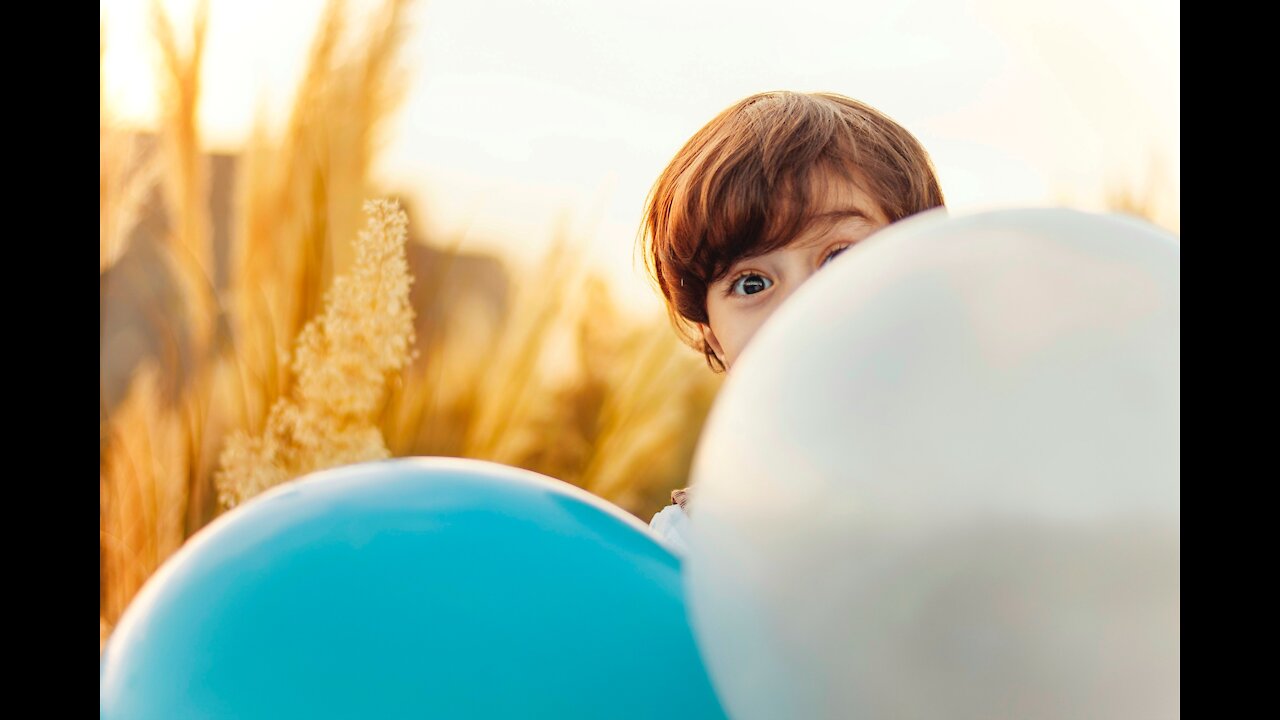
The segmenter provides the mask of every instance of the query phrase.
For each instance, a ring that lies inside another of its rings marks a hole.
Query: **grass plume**
[[[406,258],[407,218],[397,205],[387,201],[367,201],[368,224],[356,243],[357,259],[351,275],[338,277],[326,297],[324,313],[306,326],[299,336],[291,370],[297,378],[290,396],[277,402],[270,412],[264,434],[255,437],[241,431],[230,437],[221,458],[222,469],[216,480],[222,505],[230,508],[273,486],[306,473],[335,466],[391,457],[377,423],[385,399],[387,379],[410,363],[414,338],[413,310],[409,302],[410,277]]]

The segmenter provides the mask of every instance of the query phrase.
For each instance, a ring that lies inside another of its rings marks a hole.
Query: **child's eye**
[[[730,286],[730,294],[739,294],[750,295],[758,293],[772,286],[772,281],[759,274],[753,273],[749,273],[741,276],[733,281]],[[741,288],[741,292],[737,291]]]
[[[852,245],[844,245],[829,253],[823,261],[823,266],[827,263],[833,258],[849,248]]]

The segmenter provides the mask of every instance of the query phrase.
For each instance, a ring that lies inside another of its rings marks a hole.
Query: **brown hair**
[[[909,132],[871,106],[837,94],[775,91],[751,95],[725,110],[696,133],[675,156],[649,192],[641,235],[646,265],[663,294],[673,326],[687,344],[702,351],[714,372],[726,369],[692,323],[709,324],[705,300],[709,286],[721,278],[738,259],[767,253],[788,244],[809,224],[823,181],[832,174],[854,184],[875,199],[892,222],[945,203],[928,154]]]

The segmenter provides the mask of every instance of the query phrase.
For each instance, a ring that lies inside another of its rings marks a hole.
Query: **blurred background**
[[[648,521],[685,482],[699,430],[722,379],[677,339],[635,247],[646,194],[666,164],[694,131],[738,99],[763,90],[833,91],[869,102],[913,132],[931,154],[952,213],[1046,205],[1131,213],[1180,233],[1180,18],[1178,5],[1151,0],[907,0],[903,2],[660,0],[634,4],[589,0],[213,0],[100,0],[100,646],[143,581],[187,538],[234,503],[313,469],[382,456],[445,455],[481,458],[530,469],[579,485]],[[411,327],[349,320],[370,302],[396,303],[400,293],[413,311]],[[407,212],[407,233],[364,212],[365,199],[392,198]],[[398,247],[404,266],[370,261],[377,247]],[[331,381],[354,368],[368,369],[362,384]],[[326,296],[343,276],[353,283]]]

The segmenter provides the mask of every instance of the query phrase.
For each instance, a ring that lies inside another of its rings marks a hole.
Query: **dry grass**
[[[1105,211],[1132,215],[1143,219],[1176,235],[1180,235],[1180,200],[1165,158],[1159,155],[1152,155],[1144,172],[1134,175],[1111,173],[1102,184],[1102,206]],[[1055,194],[1059,205],[1069,207],[1084,205],[1072,192],[1060,188]]]
[[[242,213],[237,219],[233,286],[229,303],[241,369],[253,391],[247,398],[246,421],[257,432],[270,407],[289,390],[288,344],[320,310],[325,289],[353,260],[350,241],[359,227],[362,200],[375,194],[366,174],[378,143],[377,129],[404,96],[405,80],[394,63],[402,40],[406,1],[391,0],[373,23],[368,36],[352,38],[344,2],[334,1],[326,5],[289,120],[281,137],[273,137],[260,121],[246,147],[237,188]],[[348,56],[338,52],[344,41],[356,49]]]
[[[409,303],[410,278],[406,256],[407,216],[392,202],[371,200],[366,206],[370,221],[356,244],[358,255],[352,274],[339,277],[327,295],[325,312],[306,326],[299,336],[292,368],[293,390],[272,407],[265,430],[260,436],[238,431],[227,440],[216,482],[223,506],[232,507],[275,485],[317,470],[390,457],[377,422],[383,408],[388,380],[410,363],[414,338],[413,311]]]
[[[100,469],[100,506],[101,622],[104,632],[110,629],[144,581],[183,543],[188,533],[185,526],[189,454],[181,420],[158,397],[156,368],[146,366],[136,375],[125,402],[113,413]]]
[[[1138,216],[1166,229],[1176,235],[1180,234],[1180,204],[1166,167],[1166,162],[1161,156],[1151,156],[1144,178],[1138,179],[1117,179],[1109,182],[1104,192],[1106,205],[1109,210]]]
[[[100,438],[100,642],[104,640],[138,589],[167,557],[222,509],[264,489],[318,468],[387,455],[446,455],[484,458],[538,471],[581,485],[647,520],[684,481],[694,442],[719,382],[671,333],[663,316],[639,325],[624,321],[613,305],[608,286],[573,260],[584,254],[561,232],[535,273],[512,273],[532,281],[511,288],[516,300],[496,325],[482,322],[465,303],[450,303],[435,342],[410,364],[413,337],[404,254],[404,218],[387,202],[370,205],[370,225],[358,242],[363,198],[381,195],[368,178],[381,126],[396,108],[406,83],[397,65],[407,2],[389,0],[358,35],[338,0],[327,5],[289,121],[277,135],[260,122],[239,160],[228,288],[220,294],[213,282],[208,160],[201,153],[197,116],[208,9],[202,2],[189,33],[176,31],[156,1],[152,15],[163,111],[158,152],[146,156],[131,135],[115,127],[104,98],[101,110],[101,268],[105,273],[124,252],[150,187],[160,184],[169,224],[161,245],[184,302],[154,309],[165,348],[191,343],[188,361],[149,363],[134,373],[124,402],[102,418]],[[173,399],[161,389],[178,387]]]

